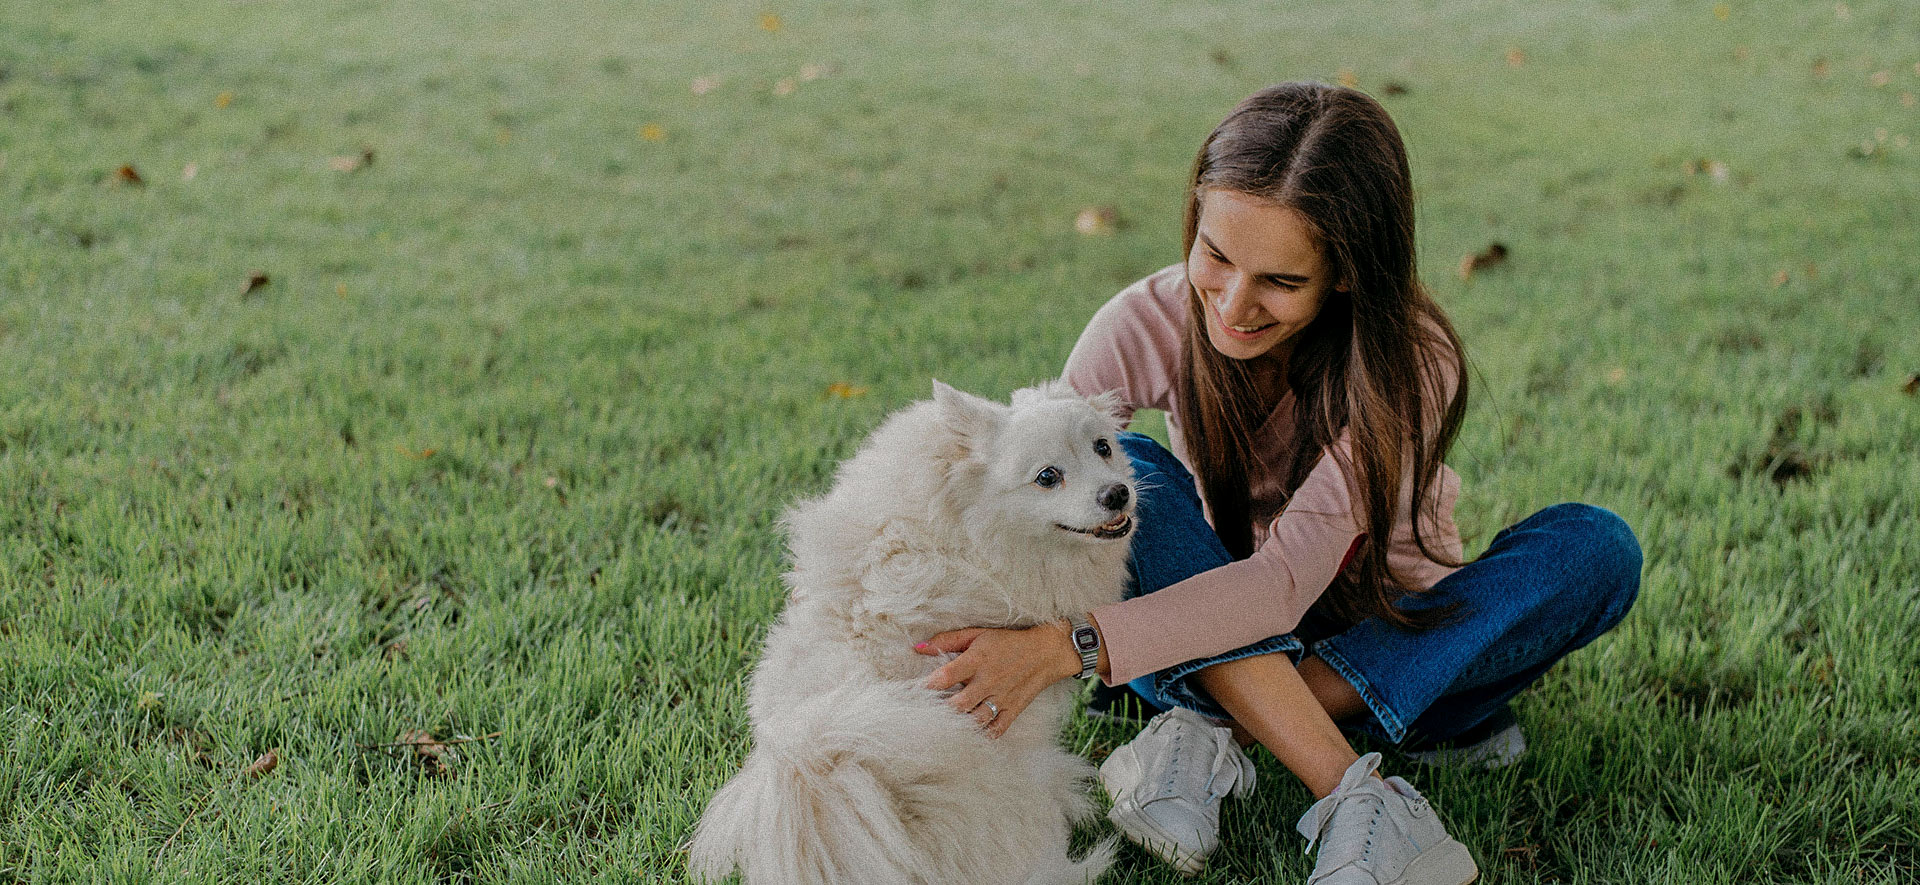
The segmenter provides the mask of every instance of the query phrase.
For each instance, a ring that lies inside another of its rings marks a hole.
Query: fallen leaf
[[[832,382],[827,389],[828,395],[838,398],[853,398],[865,395],[869,392],[870,388],[866,386],[853,385],[846,382]]]
[[[198,171],[197,163],[190,162],[184,165],[181,175],[183,181],[192,181],[197,177]]]
[[[356,155],[342,155],[331,158],[329,162],[329,168],[336,172],[347,173],[355,173],[373,165],[375,155],[373,149],[369,147],[363,147],[360,153]]]
[[[145,181],[132,164],[125,164],[116,169],[115,180],[121,183],[137,186],[145,186]]]
[[[343,282],[336,285],[336,293],[338,297],[343,299],[347,297],[347,288]]]
[[[273,771],[279,763],[277,748],[268,751],[260,756],[244,770],[248,777],[257,778],[265,775]]]
[[[1889,71],[1882,70],[1875,72],[1869,76],[1868,81],[1870,86],[1877,88],[1885,87],[1891,83],[1892,77]]]
[[[136,703],[137,708],[143,710],[151,710],[159,707],[163,694],[156,692],[148,691],[142,693]]]
[[[446,776],[453,773],[452,764],[458,760],[458,753],[454,748],[436,740],[430,733],[423,730],[414,730],[403,734],[395,743],[412,747],[416,759],[434,774]]]
[[[1920,372],[1916,372],[1909,376],[1902,387],[1902,391],[1909,396],[1914,396],[1920,393]]]
[[[229,91],[222,91],[214,98],[214,104],[216,108],[225,109],[231,105],[235,97],[233,92]]]
[[[1509,66],[1514,68],[1518,68],[1524,65],[1527,59],[1526,53],[1520,48],[1515,47],[1507,49],[1506,56],[1506,61]]]
[[[798,87],[794,78],[789,77],[778,80],[772,90],[773,94],[777,96],[788,96],[793,94]]]
[[[834,68],[830,65],[817,63],[803,64],[799,70],[799,77],[802,82],[808,82],[820,79],[834,72]]]
[[[1818,273],[1817,265],[1811,262],[1809,262],[1803,265],[1803,275],[1809,279],[1813,279],[1817,277]]]
[[[1399,96],[1408,94],[1411,91],[1407,85],[1399,81],[1390,80],[1383,83],[1381,90],[1382,94],[1389,96]]]
[[[1342,68],[1337,75],[1337,80],[1340,85],[1347,88],[1357,88],[1358,84],[1358,79],[1356,74],[1352,70]]]
[[[437,453],[437,449],[433,448],[426,448],[415,451],[404,445],[397,445],[397,450],[408,457],[417,460],[425,460],[431,458]]]
[[[251,296],[256,291],[269,285],[271,277],[263,271],[255,270],[248,275],[243,286],[242,297],[244,299]]]
[[[769,13],[764,13],[759,18],[759,27],[763,30],[769,32],[777,32],[782,28],[783,24],[781,19],[777,14]]]
[[[1607,380],[1612,384],[1617,385],[1625,381],[1627,376],[1627,372],[1625,368],[1617,367],[1607,373]]]
[[[1213,48],[1209,54],[1209,58],[1213,63],[1222,67],[1231,67],[1234,62],[1234,58],[1230,52],[1223,48]]]
[[[549,476],[544,479],[543,483],[546,488],[552,489],[557,487],[560,481],[557,476]]]
[[[642,126],[639,131],[639,135],[643,140],[651,142],[658,142],[663,140],[666,136],[665,130],[660,124],[654,123],[649,123]]]
[[[1085,207],[1077,213],[1074,224],[1077,231],[1084,235],[1110,235],[1118,229],[1120,222],[1117,208],[1111,206]]]
[[[707,76],[703,77],[697,77],[692,80],[690,88],[693,95],[697,96],[704,95],[720,87],[723,81],[717,77]]]
[[[1831,70],[1830,63],[1825,59],[1817,59],[1812,66],[1812,73],[1815,78],[1823,80],[1827,78],[1830,74]]]
[[[1726,3],[1719,3],[1714,6],[1712,11],[1717,20],[1724,21],[1728,20],[1732,11],[1730,5]]]
[[[1470,280],[1474,273],[1502,264],[1509,256],[1509,249],[1503,243],[1493,242],[1480,252],[1463,256],[1459,265],[1459,276],[1463,281]]]
[[[1790,279],[1789,271],[1785,269],[1780,269],[1772,276],[1772,287],[1778,288],[1786,284]]]

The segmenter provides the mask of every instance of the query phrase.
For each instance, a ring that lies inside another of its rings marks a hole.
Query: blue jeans
[[[1612,512],[1585,504],[1560,504],[1545,509],[1500,532],[1482,556],[1400,605],[1409,610],[1463,603],[1454,618],[1432,629],[1411,633],[1375,618],[1342,628],[1314,607],[1295,630],[1223,654],[1184,663],[1134,680],[1130,687],[1162,710],[1178,705],[1217,718],[1230,718],[1191,677],[1209,665],[1259,654],[1285,653],[1296,663],[1308,655],[1319,657],[1352,685],[1372,714],[1343,724],[1394,744],[1446,740],[1485,721],[1565,655],[1589,643],[1621,620],[1637,595],[1643,554],[1630,528]],[[1135,536],[1131,543],[1129,597],[1149,593],[1233,561],[1204,516],[1193,477],[1179,460],[1150,437],[1124,432],[1119,440],[1131,460],[1140,489]]]

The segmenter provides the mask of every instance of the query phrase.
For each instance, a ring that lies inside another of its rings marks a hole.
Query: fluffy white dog
[[[739,869],[749,885],[1011,883],[1088,883],[1112,860],[1110,840],[1076,862],[1067,855],[1071,826],[1091,814],[1086,789],[1092,766],[1057,745],[1073,688],[1065,682],[1046,688],[998,740],[922,682],[943,661],[914,653],[913,645],[938,632],[975,625],[1021,626],[1056,620],[1117,599],[1122,592],[1134,499],[1132,477],[1109,402],[1083,399],[1059,382],[1015,392],[1010,407],[935,384],[934,397],[892,415],[841,468],[828,495],[796,506],[786,517],[792,561],[788,607],[770,633],[748,697],[755,746],[740,772],[714,796],[691,842],[694,875],[715,881]]]

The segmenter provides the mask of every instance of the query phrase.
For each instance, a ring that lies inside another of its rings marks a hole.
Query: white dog
[[[1086,883],[1098,877],[1111,861],[1111,840],[1076,862],[1067,855],[1072,824],[1088,817],[1089,763],[1057,745],[1073,689],[1066,681],[1045,689],[998,740],[922,683],[942,660],[914,653],[913,645],[938,632],[975,625],[1024,626],[1060,619],[1120,598],[1136,496],[1110,402],[1082,399],[1060,382],[1017,391],[1007,407],[936,383],[933,398],[895,413],[840,470],[828,495],[799,505],[786,516],[792,559],[789,605],[770,633],[748,697],[755,746],[738,774],[716,794],[696,830],[689,857],[694,875],[714,881],[740,869],[748,885],[946,885],[950,883]]]

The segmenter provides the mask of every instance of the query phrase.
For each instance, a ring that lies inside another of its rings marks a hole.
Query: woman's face
[[[1270,354],[1285,358],[1296,335],[1316,318],[1331,286],[1318,242],[1304,217],[1296,210],[1232,190],[1208,190],[1202,193],[1196,238],[1186,263],[1188,278],[1198,292],[1206,312],[1208,339],[1220,353],[1232,359],[1247,360]]]

